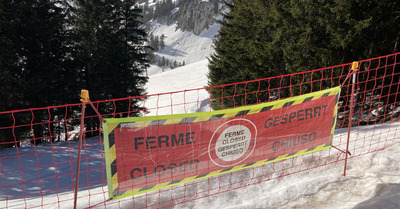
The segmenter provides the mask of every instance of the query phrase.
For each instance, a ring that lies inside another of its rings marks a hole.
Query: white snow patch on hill
[[[155,36],[161,37],[164,33],[165,39],[165,47],[159,51],[155,52],[157,59],[161,59],[163,57],[172,61],[176,61],[180,63],[184,62],[188,64],[204,60],[212,54],[214,50],[212,46],[212,41],[214,37],[218,32],[220,26],[219,24],[215,24],[211,26],[206,30],[202,32],[199,36],[197,36],[191,32],[181,30],[176,28],[176,24],[168,25],[157,23],[153,23],[150,32]]]

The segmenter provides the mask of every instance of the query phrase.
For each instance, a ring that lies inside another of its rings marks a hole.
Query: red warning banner
[[[106,141],[107,167],[110,195],[114,197],[122,197],[199,179],[274,161],[278,158],[283,159],[325,149],[331,147],[336,115],[337,101],[340,87],[283,100],[238,108],[204,113],[118,119],[108,119],[103,125],[105,132],[110,134],[105,136]]]

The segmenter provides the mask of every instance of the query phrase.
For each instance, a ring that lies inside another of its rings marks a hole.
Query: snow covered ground
[[[256,167],[199,183],[194,189],[190,183],[183,187],[176,186],[176,190],[166,189],[165,195],[159,191],[136,195],[134,205],[130,199],[103,203],[108,198],[105,178],[105,166],[102,158],[100,138],[85,139],[86,147],[83,151],[85,158],[82,169],[91,171],[81,174],[81,184],[90,183],[79,188],[78,208],[93,206],[97,208],[123,208],[144,207],[148,204],[155,204],[154,208],[165,206],[156,204],[161,198],[171,199],[174,193],[183,196],[179,188],[185,188],[184,192],[193,193],[206,190],[211,183],[213,188],[220,186],[219,194],[173,206],[170,208],[238,208],[335,208],[400,208],[400,172],[399,121],[377,127],[372,126],[362,127],[362,131],[355,129],[351,135],[352,140],[365,139],[350,144],[350,149],[360,153],[382,148],[387,147],[383,150],[370,153],[349,159],[347,175],[343,177],[343,161],[277,178],[278,172],[271,176],[265,175],[262,179],[258,179],[259,175],[269,169],[278,170],[287,163],[294,165],[302,160],[328,154],[344,158],[334,149],[287,160],[269,165]],[[78,146],[76,141],[70,141],[24,148],[0,150],[0,167],[2,172],[0,187],[0,208],[29,208],[33,207],[46,208],[73,208],[73,198],[72,187],[75,177],[70,175],[76,167],[77,150],[68,147]],[[202,37],[197,38],[182,31],[166,32],[172,28],[160,27],[154,33],[158,35],[168,32],[166,43],[175,47],[159,52],[187,62],[186,66],[172,70],[166,70],[153,66],[150,70],[150,77],[147,89],[149,94],[175,91],[178,103],[194,101],[193,106],[189,103],[171,107],[171,95],[165,98],[152,96],[145,104],[151,109],[149,115],[156,115],[203,111],[211,110],[208,105],[200,105],[209,98],[205,90],[194,91],[193,95],[187,94],[183,90],[204,87],[207,83],[207,57],[212,51],[209,45],[215,32],[213,27]],[[334,144],[339,142],[342,150],[346,136],[346,130],[335,130]],[[239,181],[241,188],[225,192],[221,185]],[[5,188],[1,186],[11,184],[15,185]],[[14,197],[29,195],[24,199]],[[52,191],[43,194],[40,191]],[[355,146],[363,147],[356,150]],[[35,181],[39,176],[41,181]],[[6,194],[9,200],[5,202]],[[20,181],[26,182],[21,186]],[[199,44],[194,44],[199,39]],[[203,183],[208,185],[203,188]],[[260,180],[265,182],[256,183]],[[370,146],[356,143],[363,143]]]

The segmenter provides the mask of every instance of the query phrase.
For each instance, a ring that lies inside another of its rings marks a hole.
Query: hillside
[[[219,24],[213,24],[210,28],[205,30],[198,36],[191,32],[177,29],[177,24],[169,25],[153,22],[152,24],[151,33],[158,36],[165,35],[165,42],[166,46],[158,51],[155,52],[156,60],[160,59],[164,56],[166,59],[173,60],[179,62],[185,61],[186,65],[205,60],[210,56],[213,51],[212,45],[212,41],[215,36],[218,32],[219,28]],[[163,68],[153,64],[148,71],[150,76],[171,68]]]
[[[207,85],[208,63],[208,58],[214,51],[212,44],[218,33],[220,26],[216,21],[222,17],[216,10],[210,17],[210,12],[203,12],[208,8],[212,8],[218,0],[212,2],[204,1],[190,0],[183,3],[179,4],[164,16],[153,19],[147,24],[147,29],[149,36],[156,37],[164,36],[164,47],[154,52],[155,60],[158,61],[165,59],[171,62],[185,63],[185,66],[172,69],[170,66],[160,66],[154,62],[148,70],[149,79],[147,86],[147,94],[153,94],[199,88],[203,87]],[[211,110],[207,103],[201,107],[186,107],[186,109],[176,109],[172,113],[182,113],[204,111]],[[203,18],[202,24],[194,24],[192,14],[202,14],[200,18]],[[146,103],[147,107],[155,106],[158,99],[150,97]],[[200,97],[202,100],[206,100],[210,97],[206,91],[202,91]],[[150,111],[148,115],[163,114],[171,114],[170,109],[163,113]],[[184,78],[185,83],[173,81],[178,75]],[[219,4],[218,8],[218,12],[223,12],[223,4]],[[190,14],[182,13],[182,9],[186,10],[191,7]],[[162,90],[157,87],[159,83],[163,83],[164,87]],[[188,22],[192,22],[192,27],[188,27]],[[162,105],[168,101],[159,101]],[[151,4],[152,8],[156,7],[156,4]]]
[[[146,22],[146,30],[150,37],[155,37],[158,39],[163,39],[163,45],[159,50],[157,45],[154,54],[154,61],[148,72],[151,75],[171,69],[170,65],[160,66],[160,63],[163,59],[168,61],[170,64],[177,63],[186,65],[207,59],[213,53],[212,43],[218,33],[220,26],[216,21],[222,18],[220,14],[224,9],[223,4],[216,0],[209,1],[201,0],[189,0],[187,1],[173,1],[176,2],[170,11],[163,11],[162,15],[152,15],[152,18],[148,17],[148,22]],[[157,1],[156,3],[146,4],[141,4],[145,14],[147,14],[158,11],[162,6],[166,7],[168,5],[163,5],[163,1]],[[149,44],[154,46],[154,43]]]

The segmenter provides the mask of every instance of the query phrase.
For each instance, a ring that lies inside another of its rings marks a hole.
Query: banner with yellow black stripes
[[[209,112],[143,117],[105,119],[103,126],[109,196],[113,199],[121,198],[137,194],[226,173],[322,150],[331,148],[336,119],[338,98],[340,93],[340,86],[330,89],[267,103]]]

